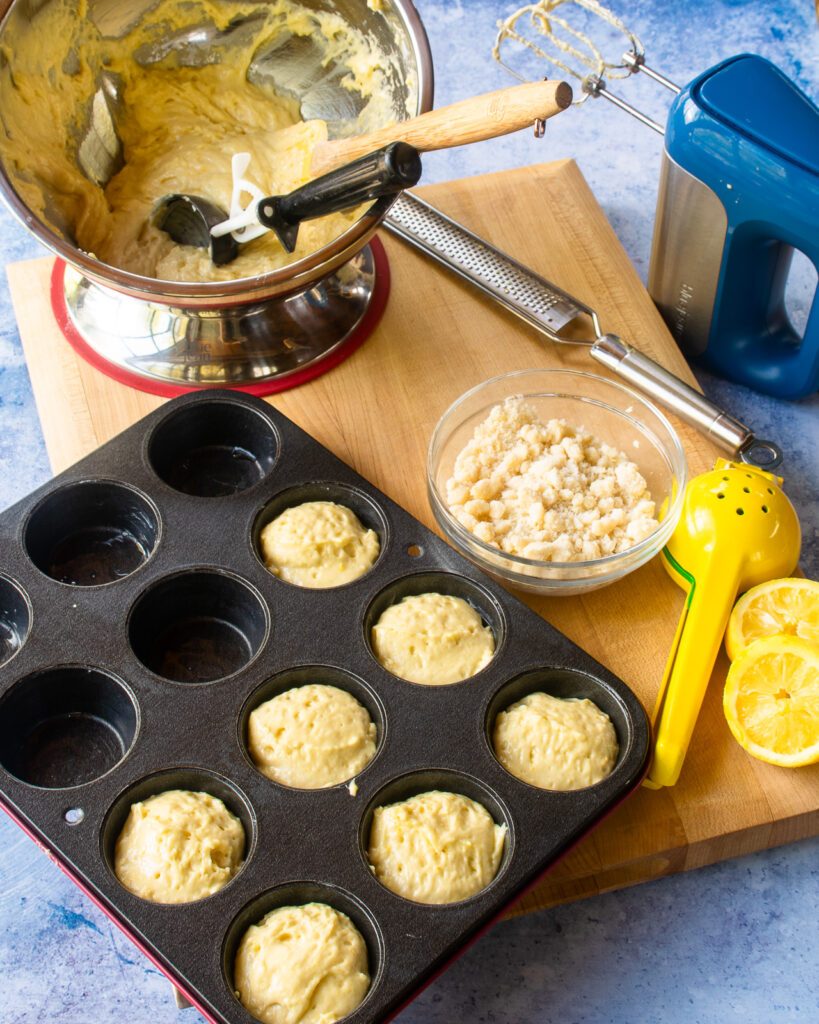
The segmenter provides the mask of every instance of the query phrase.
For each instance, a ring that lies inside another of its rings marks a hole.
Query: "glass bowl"
[[[566,370],[524,370],[495,377],[465,392],[444,414],[432,434],[427,463],[428,497],[435,517],[444,534],[453,546],[491,576],[520,590],[539,594],[566,595],[585,593],[617,581],[652,558],[665,545],[679,518],[687,473],[686,459],[680,440],[665,415],[632,389],[589,373]],[[627,550],[587,561],[547,562],[509,554],[477,538],[458,521],[449,510],[445,497],[447,480],[452,476],[455,459],[493,406],[512,396],[524,398],[544,422],[557,417],[583,429],[619,450],[638,466],[655,503],[659,525],[651,534]]]

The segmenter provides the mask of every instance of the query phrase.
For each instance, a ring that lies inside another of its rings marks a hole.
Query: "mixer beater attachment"
[[[575,103],[579,104],[591,97],[601,96],[660,134],[666,133],[663,126],[610,91],[606,79],[626,79],[638,72],[642,72],[671,92],[678,95],[680,88],[662,74],[646,64],[643,43],[618,17],[596,0],[541,0],[522,6],[501,22],[492,52],[493,58],[516,78],[525,81],[525,77],[504,56],[515,45],[558,68],[560,73],[581,80],[581,89]],[[597,43],[585,32],[574,26],[563,16],[553,12],[567,4],[581,8],[626,38],[630,47],[617,62],[607,60]]]

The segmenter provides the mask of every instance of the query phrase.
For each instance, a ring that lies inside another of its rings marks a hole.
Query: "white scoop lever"
[[[232,190],[229,217],[211,228],[211,234],[217,238],[231,233],[237,242],[246,243],[266,233],[270,229],[261,224],[258,217],[258,204],[265,197],[265,193],[245,177],[252,157],[248,152],[234,154],[231,161],[232,179]],[[243,195],[250,195],[250,202],[245,206],[241,205]]]

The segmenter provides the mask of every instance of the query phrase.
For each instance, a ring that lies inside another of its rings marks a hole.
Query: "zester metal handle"
[[[602,335],[589,350],[595,359],[642,391],[647,393],[686,422],[698,429],[724,450],[745,462],[767,469],[777,466],[782,460],[781,450],[773,442],[757,439],[749,428],[710,401],[703,395],[655,362],[614,335]]]

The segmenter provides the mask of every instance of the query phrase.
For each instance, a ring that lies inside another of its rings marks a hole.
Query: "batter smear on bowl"
[[[287,0],[266,3],[161,0],[134,24],[119,10],[78,15],[68,4],[52,3],[41,7],[10,61],[0,66],[0,94],[4,131],[0,153],[16,191],[41,220],[103,262],[145,277],[196,282],[237,279],[273,271],[323,247],[352,226],[366,206],[304,223],[294,254],[286,253],[272,232],[246,244],[232,264],[214,266],[206,249],[178,245],[153,222],[158,202],[170,194],[194,194],[228,210],[232,191],[231,155],[240,151],[250,153],[253,182],[267,194],[287,193],[310,179],[313,147],[327,139],[327,124],[319,118],[301,120],[298,101],[253,80],[253,56],[280,37],[309,38],[347,73],[341,86],[358,97],[363,108],[351,130],[359,134],[394,119],[385,82],[392,69],[388,58],[333,11],[311,11]],[[81,169],[88,148],[97,145],[118,156],[111,180],[96,180]],[[211,25],[222,34],[208,42]]]
[[[622,452],[582,429],[557,418],[542,423],[534,409],[521,397],[513,396],[493,407],[456,458],[453,473],[446,486],[446,501],[453,516],[481,541],[512,555],[545,562],[586,561],[625,551],[650,535],[658,526],[654,502],[638,467]]]

